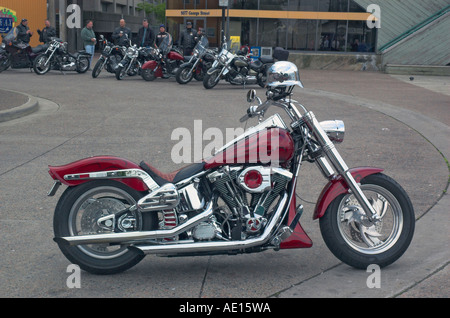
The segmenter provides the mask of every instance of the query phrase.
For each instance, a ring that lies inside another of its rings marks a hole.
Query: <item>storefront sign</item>
[[[10,9],[4,7],[0,7],[0,33],[7,33],[14,27],[14,23],[18,21],[17,20],[16,12]]]

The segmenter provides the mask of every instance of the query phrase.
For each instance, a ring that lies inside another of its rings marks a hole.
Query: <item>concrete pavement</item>
[[[381,271],[381,288],[368,288],[366,283],[369,273],[355,270],[339,262],[327,253],[315,226],[305,219],[307,230],[316,245],[308,250],[274,254],[269,252],[254,256],[195,258],[160,261],[155,266],[145,261],[134,270],[120,275],[118,279],[134,281],[151,280],[167,285],[166,289],[160,287],[156,290],[142,289],[140,296],[211,297],[379,297],[449,297],[448,280],[449,199],[446,191],[448,187],[448,168],[444,158],[450,158],[449,142],[449,100],[447,95],[381,73],[304,71],[301,76],[307,89],[296,92],[296,100],[305,100],[317,108],[319,120],[325,120],[337,114],[343,116],[348,128],[343,154],[356,153],[357,157],[347,159],[352,163],[366,162],[383,167],[406,188],[412,198],[418,219],[413,243],[403,257],[392,265]],[[146,123],[139,121],[143,116],[154,116],[157,121],[175,121],[173,127],[188,126],[190,118],[201,118],[214,127],[218,118],[229,128],[246,106],[232,106],[244,100],[245,92],[224,84],[211,91],[206,91],[196,82],[183,87],[172,81],[148,83],[129,78],[123,82],[107,79],[92,80],[84,77],[85,83],[78,83],[79,77],[64,77],[60,74],[50,74],[38,80],[52,83],[65,82],[67,87],[54,92],[42,91],[41,84],[27,78],[32,84],[25,92],[38,98],[41,109],[35,114],[0,125],[0,152],[5,160],[0,166],[0,179],[4,179],[2,190],[5,195],[0,206],[0,223],[16,231],[28,224],[29,219],[38,221],[26,231],[36,240],[47,240],[47,236],[39,231],[39,223],[44,229],[51,225],[42,223],[39,211],[33,212],[30,218],[20,215],[21,222],[15,222],[15,212],[31,205],[15,203],[11,186],[21,190],[20,179],[24,172],[30,174],[43,163],[52,164],[66,163],[74,157],[108,152],[139,160],[150,151],[139,148],[139,142],[145,140],[157,145],[152,151],[156,167],[162,167],[170,148],[149,133],[143,132]],[[0,243],[11,262],[19,262],[15,269],[27,275],[13,279],[13,283],[0,280],[10,296],[15,297],[14,290],[23,295],[97,297],[95,292],[97,284],[111,284],[106,278],[84,275],[85,287],[78,293],[54,285],[38,293],[46,277],[53,279],[54,274],[43,269],[37,277],[24,263],[30,261],[30,256],[20,254],[7,243]],[[67,263],[53,244],[50,254],[44,247],[30,254],[34,259],[50,259],[53,268]],[[156,99],[156,104],[136,95],[143,90],[157,88],[161,94],[169,86],[175,86],[178,96],[149,95],[149,99]],[[30,143],[41,143],[40,147],[25,145],[26,153],[19,157],[10,141],[19,142],[21,135],[28,136]],[[10,71],[1,74],[0,88],[17,89],[13,82],[4,83],[4,79],[27,76],[18,72]],[[124,284],[125,289],[109,295],[119,296],[137,295],[132,285]],[[46,210],[51,201],[47,199],[40,202],[34,190],[26,194],[36,196],[35,204]],[[113,86],[122,92],[132,103],[121,102],[119,96],[109,92]],[[120,136],[114,135],[118,123],[123,126],[134,122],[133,131],[122,129]],[[176,282],[170,278],[176,268],[182,268],[187,276],[176,275]],[[309,191],[299,191],[304,199],[312,193],[317,194],[318,185]],[[148,117],[154,130],[167,128]],[[0,261],[5,274],[14,265]],[[32,133],[47,137],[46,141],[31,137]],[[221,107],[212,109],[210,102],[213,98]],[[162,277],[159,281],[148,272],[155,271]],[[42,188],[41,182],[50,181],[39,176],[37,186]],[[48,119],[52,124],[51,132],[43,123]],[[133,114],[130,106],[142,105]],[[167,265],[168,271],[158,270],[162,264]],[[314,176],[304,179],[310,183],[315,181]],[[193,293],[185,292],[186,287],[195,289]],[[69,84],[73,81],[78,81],[70,90]],[[137,88],[131,92],[128,85],[132,85]],[[70,125],[75,120],[79,122],[78,126]],[[63,281],[63,274],[56,274]],[[204,270],[192,270],[197,266]]]

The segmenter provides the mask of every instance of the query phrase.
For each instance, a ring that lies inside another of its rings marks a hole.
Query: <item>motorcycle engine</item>
[[[216,221],[220,222],[222,231],[221,235],[230,240],[239,240],[244,239],[249,236],[260,234],[266,225],[272,211],[272,206],[286,187],[287,183],[291,180],[293,176],[291,172],[285,169],[259,166],[253,166],[248,168],[236,167],[224,167],[214,172],[207,176],[209,180],[219,192],[220,198],[225,202],[226,207],[220,209],[220,213],[217,213]]]

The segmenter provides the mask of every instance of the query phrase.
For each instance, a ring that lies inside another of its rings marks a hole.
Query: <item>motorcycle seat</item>
[[[183,180],[204,170],[205,162],[191,164],[173,172],[167,174],[160,171],[146,162],[142,161],[139,165],[142,169],[150,175],[159,186],[161,186],[167,183],[176,183]]]
[[[43,51],[47,49],[48,48],[48,44],[43,44],[45,45],[39,45],[35,47],[32,48],[32,52],[34,53],[38,53]]]
[[[274,61],[273,57],[259,57],[259,60],[263,63],[265,64],[270,63],[274,63]]]

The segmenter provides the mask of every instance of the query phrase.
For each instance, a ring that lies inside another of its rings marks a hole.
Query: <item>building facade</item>
[[[35,46],[39,45],[39,35],[35,30],[44,28],[44,22],[47,17],[47,0],[23,0],[19,1],[15,0],[0,0],[0,34],[5,35],[11,28],[19,25],[24,18],[28,20],[29,26],[34,33],[30,40],[30,45]]]
[[[261,47],[281,47],[296,51],[375,52],[377,32],[376,28],[368,28],[367,19],[370,15],[365,8],[352,0],[230,0],[225,15],[230,17],[224,26],[225,33],[231,36],[238,36],[242,45]],[[183,29],[186,22],[191,21],[196,28],[205,28],[212,45],[219,45],[221,37],[223,11],[218,0],[167,0],[166,17],[170,28],[177,39],[177,34]]]

